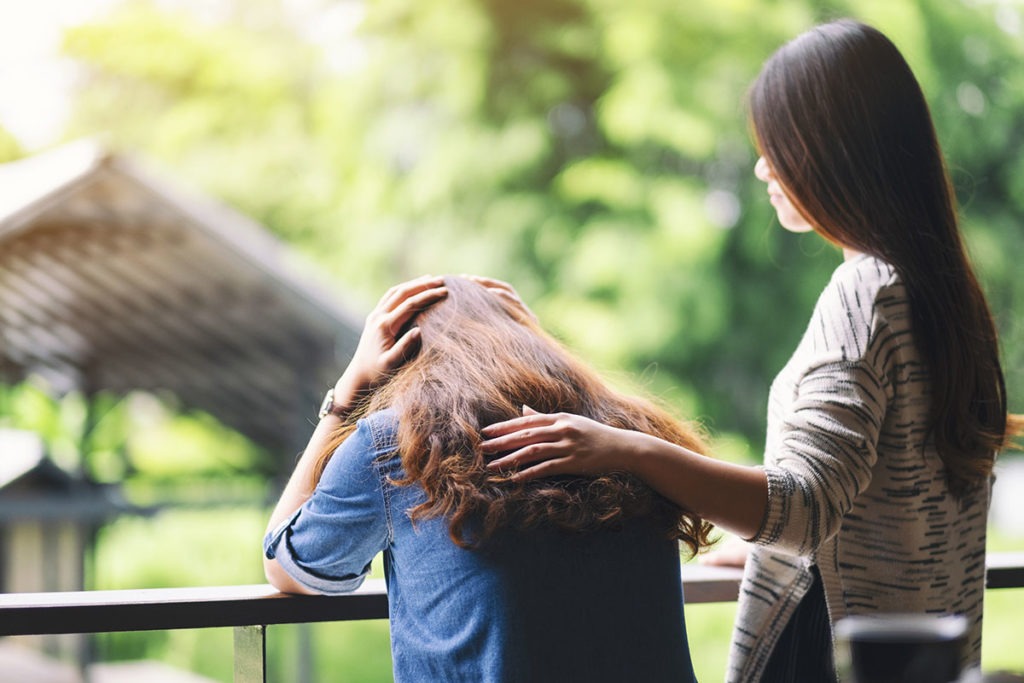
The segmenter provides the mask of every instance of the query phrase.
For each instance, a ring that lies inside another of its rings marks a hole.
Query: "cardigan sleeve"
[[[870,484],[888,399],[884,383],[870,364],[861,359],[850,360],[837,357],[813,364],[801,377],[796,386],[795,399],[781,421],[772,456],[764,468],[768,483],[768,509],[761,529],[751,541],[796,555],[809,555],[838,532],[845,514],[851,509],[853,502]]]

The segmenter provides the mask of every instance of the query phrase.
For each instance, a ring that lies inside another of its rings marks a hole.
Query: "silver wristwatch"
[[[318,413],[318,420],[322,420],[326,415],[331,414],[339,417],[343,417],[342,411],[338,410],[342,407],[336,405],[334,401],[334,389],[332,388],[327,391]]]

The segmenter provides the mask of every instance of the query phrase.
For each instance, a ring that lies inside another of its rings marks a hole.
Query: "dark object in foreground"
[[[837,669],[841,683],[951,683],[960,680],[964,650],[967,639],[967,619],[962,616],[914,614],[892,614],[872,616],[851,616],[836,623]]]

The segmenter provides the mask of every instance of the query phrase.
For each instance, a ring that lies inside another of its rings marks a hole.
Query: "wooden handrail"
[[[1024,552],[1005,552],[1003,553],[988,553],[986,561],[986,588],[991,589],[1024,587]]]
[[[354,593],[338,596],[306,596],[283,594],[267,584],[205,587],[6,594],[0,594],[0,636],[180,629],[379,619],[388,618],[386,588],[382,579],[369,579]],[[737,569],[693,565],[684,567],[682,575],[687,602],[723,602],[735,600],[742,571]]]
[[[357,592],[339,596],[304,596],[284,594],[267,584],[202,587],[7,594],[0,595],[0,636],[182,629],[377,619],[387,617],[387,598],[383,580],[368,580]]]
[[[332,621],[382,619],[387,617],[387,598],[383,579],[370,579],[355,593],[339,596],[300,596],[283,594],[266,584],[256,585],[42,593],[0,594],[0,636],[228,627]],[[742,571],[734,568],[686,565],[681,573],[687,604],[733,601],[737,598]],[[987,587],[991,589],[1024,587],[1024,552],[988,554]]]
[[[276,624],[383,619],[388,615],[387,596],[383,579],[371,579],[353,593],[340,596],[308,596],[286,595],[266,584],[256,585],[71,592],[0,594],[0,636],[234,627],[234,683],[266,683],[266,626]],[[683,590],[688,604],[732,601],[737,599],[742,572],[738,569],[687,564],[682,571]],[[989,554],[987,561],[987,588],[1024,587],[1024,553]]]

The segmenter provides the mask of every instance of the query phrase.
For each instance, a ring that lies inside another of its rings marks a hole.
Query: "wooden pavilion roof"
[[[86,141],[59,148],[38,156],[0,166],[0,381],[16,382],[33,373],[43,377],[58,393],[76,389],[89,393],[105,390],[122,394],[136,390],[175,395],[183,407],[204,410],[271,451],[291,455],[302,446],[323,390],[332,383],[354,350],[362,321],[337,303],[338,298],[298,277],[283,246],[259,225],[224,206],[181,189],[131,160]]]

